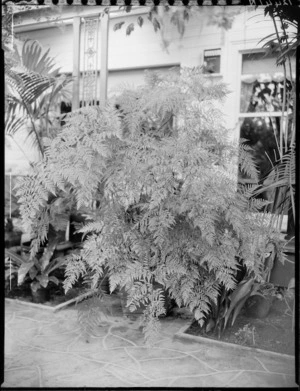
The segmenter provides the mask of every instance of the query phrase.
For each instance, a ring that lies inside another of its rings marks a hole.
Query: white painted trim
[[[239,118],[244,118],[261,117],[281,117],[282,113],[280,112],[250,112],[245,113],[239,113]]]
[[[223,78],[223,73],[203,73],[202,76],[206,78],[211,78],[209,77],[218,78]]]
[[[181,63],[177,62],[178,63],[171,62],[173,63],[166,63],[160,64],[162,63],[157,64],[153,64],[144,66],[137,66],[131,67],[109,68],[108,71],[111,72],[130,71],[130,70],[134,71],[135,70],[140,70],[156,68],[163,68],[176,67],[180,67],[181,65]]]
[[[92,12],[80,15],[74,12],[71,14],[63,16],[59,20],[35,22],[30,22],[26,24],[14,25],[15,33],[19,33],[55,27],[62,23],[62,24],[67,25],[72,25],[73,21],[73,17],[80,16],[81,18],[94,17],[100,14],[102,10],[96,9]],[[147,9],[145,10],[146,7],[137,7],[140,9],[131,10],[130,14],[126,13],[125,14],[121,11],[118,10],[114,11],[110,11],[110,20],[124,17],[142,15],[149,13]]]
[[[237,45],[245,45],[245,42],[247,45],[255,43],[258,45],[258,38],[256,37],[253,38],[242,39],[236,40],[232,39],[231,42],[232,44]],[[254,48],[244,49],[240,49],[242,50],[246,53],[259,52],[260,50],[260,52],[264,51],[263,47],[263,42],[261,42],[261,46],[257,46]]]
[[[241,89],[241,82],[242,62],[242,52],[238,49],[237,56],[237,62],[236,89],[236,93],[235,112],[236,118],[239,119],[240,115],[240,109]],[[237,140],[241,139],[240,138],[240,125],[238,120],[235,135]]]
[[[181,63],[180,62],[176,62],[176,63],[172,62],[172,63],[162,63],[147,65],[143,65],[127,67],[113,68],[109,68],[108,71],[109,73],[120,72],[125,71],[123,72],[130,71],[141,70],[145,70],[150,69],[148,70],[159,68],[164,68],[181,67]],[[205,75],[205,74],[202,76],[209,76],[220,77],[223,75],[221,74],[213,74]],[[60,72],[60,75],[64,74],[67,75],[72,75],[72,72]],[[97,73],[99,77],[101,70],[97,69]],[[81,78],[83,72],[81,70],[80,72],[80,76]]]

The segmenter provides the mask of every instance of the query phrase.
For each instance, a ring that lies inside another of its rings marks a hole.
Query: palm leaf
[[[5,115],[5,134],[8,135],[12,136],[25,126],[26,121],[26,117],[20,115],[20,109],[18,112],[18,102],[17,102],[12,99],[8,105],[7,104],[7,109]]]
[[[9,249],[5,249],[5,255],[6,257],[11,259],[17,266],[20,266],[27,260],[25,259],[19,255],[14,251]]]
[[[19,72],[18,69],[15,69],[15,73],[13,77],[8,81],[15,90],[19,95],[24,105],[30,105],[35,101],[46,91],[55,84],[55,78],[41,75],[35,72],[30,71],[26,73],[24,72]]]
[[[42,56],[42,46],[36,41],[30,40],[26,40],[22,48],[22,62],[24,66],[28,71],[32,71],[45,76],[49,76],[53,77],[57,75],[59,69],[53,70],[55,64],[53,58],[49,56],[49,48]]]
[[[34,144],[38,146],[41,151],[43,150],[40,138],[40,134],[43,129],[47,129],[50,123],[49,114],[50,108],[68,95],[68,100],[71,100],[71,94],[63,91],[73,78],[71,77],[57,77],[59,69],[54,69],[55,64],[53,58],[49,56],[49,50],[43,53],[41,45],[36,41],[27,40],[24,44],[22,50],[22,55],[20,55],[18,49],[15,47],[15,63],[18,66],[7,66],[5,70],[6,74],[6,103],[7,107],[6,114],[6,130],[7,134],[14,135],[24,127],[26,119],[31,121],[31,126],[27,127],[28,137],[34,136]]]
[[[224,321],[224,329],[226,326],[228,321],[231,314],[235,309],[240,307],[239,304],[240,301],[244,301],[246,297],[251,293],[252,287],[254,283],[254,279],[250,278],[249,280],[245,280],[241,281],[237,287],[233,292],[231,295],[231,300],[229,308],[225,316]]]
[[[266,191],[273,191],[273,210],[275,211],[282,210],[283,205],[290,200],[291,205],[293,209],[293,214],[295,218],[295,210],[294,206],[295,202],[295,188],[294,190],[296,179],[295,148],[292,146],[291,150],[283,156],[281,160],[275,162],[272,168],[266,176],[266,177],[262,179],[262,186],[254,192],[255,196],[259,195]]]

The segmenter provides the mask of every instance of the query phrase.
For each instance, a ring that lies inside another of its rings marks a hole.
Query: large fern
[[[222,123],[222,114],[214,102],[225,98],[227,90],[224,84],[216,84],[202,77],[198,69],[182,69],[179,75],[176,69],[168,75],[147,75],[146,84],[134,91],[126,90],[118,99],[118,109],[110,103],[104,108],[85,108],[72,113],[62,131],[52,140],[46,140],[45,158],[34,174],[19,185],[23,216],[26,227],[32,230],[38,244],[45,239],[47,225],[56,214],[56,204],[48,199],[61,197],[86,209],[87,224],[81,231],[88,236],[79,255],[75,255],[66,268],[65,288],[69,289],[82,273],[90,273],[93,289],[97,287],[106,267],[109,274],[111,291],[122,286],[129,292],[128,303],[133,310],[141,303],[145,304],[144,323],[146,339],[151,342],[158,327],[158,317],[163,314],[163,296],[159,288],[155,288],[155,282],[163,285],[179,306],[189,306],[201,326],[216,304],[222,289],[229,292],[235,289],[240,258],[249,273],[259,280],[263,280],[262,267],[267,244],[271,241],[279,243],[275,230],[267,221],[254,217],[263,205],[263,201],[251,202],[251,196],[256,188],[257,172],[245,146],[233,145]],[[240,167],[255,183],[251,186],[240,186],[237,182],[237,170],[234,163],[240,155]],[[96,209],[89,208],[91,200],[98,197],[101,205]],[[278,243],[278,252],[283,250]]]

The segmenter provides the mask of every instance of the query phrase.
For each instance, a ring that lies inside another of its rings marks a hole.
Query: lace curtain
[[[257,77],[255,76],[242,77],[241,94],[241,113],[273,112],[279,112],[282,110],[284,85],[282,80],[266,76]],[[287,94],[290,94],[292,85],[288,79],[287,82]],[[293,108],[291,104],[290,104],[288,109],[292,110]]]
[[[275,112],[281,112],[283,101],[283,75],[270,77],[269,75],[251,76],[247,75],[242,77],[241,94],[241,113],[253,113],[254,116],[241,119],[241,127],[240,134],[241,138],[248,139],[247,143],[253,148],[253,154],[259,169],[261,178],[265,176],[272,166],[271,162],[275,162],[279,157],[277,141],[279,140],[280,130],[281,116],[271,116]],[[291,93],[291,83],[287,79],[287,93]],[[293,109],[291,103],[288,108],[284,108],[291,114]],[[262,112],[271,114],[268,116],[259,116]],[[289,131],[291,126],[291,120],[289,120]]]

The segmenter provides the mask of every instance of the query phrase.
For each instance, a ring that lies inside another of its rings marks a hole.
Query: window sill
[[[203,76],[209,78],[207,77],[212,77],[216,78],[219,77],[223,77],[223,74],[219,73],[213,73],[207,74],[209,73],[203,73]]]

